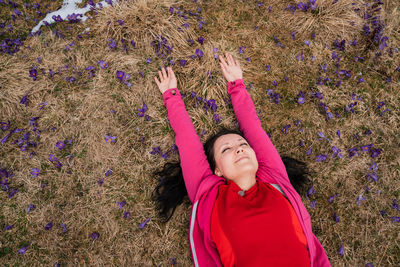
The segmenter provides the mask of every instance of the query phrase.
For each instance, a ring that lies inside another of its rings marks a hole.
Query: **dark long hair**
[[[179,159],[178,162],[167,162],[162,169],[153,173],[153,177],[157,179],[159,182],[152,194],[152,199],[156,204],[156,208],[160,217],[163,219],[163,223],[168,222],[174,213],[177,206],[181,204],[185,199],[188,203],[188,193],[184,181],[180,161]],[[297,192],[301,195],[307,191],[307,186],[310,186],[311,180],[307,177],[310,175],[310,171],[305,163],[287,156],[281,156],[282,160],[284,164],[291,183]],[[222,127],[216,134],[209,137],[203,145],[206,156],[213,174],[214,173],[216,166],[213,147],[215,142],[220,136],[228,134],[237,134],[246,139],[240,130],[229,129]]]

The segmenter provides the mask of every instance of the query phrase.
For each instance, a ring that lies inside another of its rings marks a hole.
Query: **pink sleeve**
[[[169,122],[175,133],[175,142],[178,148],[184,180],[190,201],[193,203],[201,181],[206,177],[212,175],[212,172],[205,153],[203,146],[199,137],[197,134],[187,111],[181,95],[177,88],[171,88],[163,93],[164,105],[166,106],[168,114]]]
[[[268,173],[274,172],[274,177],[281,179],[283,179],[290,184],[289,179],[287,175],[285,166],[278,152],[275,148],[270,139],[261,125],[261,122],[258,117],[252,100],[250,95],[247,91],[242,78],[232,82],[228,82],[228,92],[231,97],[233,108],[235,113],[241,130],[256,154],[257,159],[259,163],[259,168],[264,169]]]
[[[314,234],[313,235],[314,243],[315,247],[314,251],[315,251],[313,262],[313,266],[320,267],[331,267],[331,265],[329,261],[329,259],[325,251],[320,242]]]

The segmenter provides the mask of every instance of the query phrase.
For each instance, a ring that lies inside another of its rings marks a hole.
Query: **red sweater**
[[[217,198],[212,211],[211,222],[211,235],[217,247],[223,266],[249,266],[253,267],[262,266],[310,266],[307,242],[300,223],[292,206],[282,193],[269,184],[257,181],[255,185],[241,196],[238,192],[242,189],[234,182],[228,179],[227,184],[220,185]]]

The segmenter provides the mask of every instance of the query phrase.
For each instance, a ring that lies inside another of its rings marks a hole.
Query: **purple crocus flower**
[[[297,96],[298,96],[298,104],[303,104],[305,101],[305,92],[301,91],[300,90]]]
[[[339,195],[338,194],[334,194],[336,195],[331,196],[328,201],[330,202],[328,203],[332,203],[334,198],[335,198]]]
[[[50,230],[51,229],[53,224],[52,225],[52,221],[50,221],[45,227],[46,230]]]
[[[400,208],[397,202],[397,199],[393,199],[393,201],[392,208],[396,209],[400,211]]]
[[[110,135],[105,135],[105,141],[108,143],[114,143],[116,142],[116,138],[118,137]]]
[[[150,217],[148,218],[143,222],[139,224],[139,228],[142,229],[144,228],[146,224],[150,221]]]
[[[306,40],[305,43],[308,47],[309,46],[311,42],[308,40]]]
[[[22,16],[22,14],[16,7],[14,10],[14,13],[18,16]]]
[[[63,20],[61,16],[59,15],[55,16],[57,15],[53,15],[52,18],[55,22],[62,22]]]
[[[197,55],[199,59],[204,55],[203,51],[200,49],[196,49],[196,55]]]
[[[57,157],[54,156],[56,155],[50,154],[49,155],[49,161],[54,162],[54,161],[58,161]]]
[[[18,254],[22,255],[26,253],[27,250],[30,245],[25,246],[22,247],[18,250]]]
[[[32,177],[36,177],[40,174],[40,170],[37,168],[33,168],[31,172],[30,172],[32,176]]]
[[[161,150],[160,146],[156,146],[158,147],[152,147],[152,151],[149,153],[153,155],[157,154],[161,154]]]
[[[103,182],[104,184],[104,179],[99,178],[98,181],[99,186],[102,186]]]
[[[105,69],[109,66],[108,65],[104,60],[97,61],[98,65],[99,63],[100,68]]]
[[[68,231],[66,227],[66,224],[62,223],[60,225],[63,229],[64,232],[67,232]]]
[[[60,149],[61,151],[64,147],[65,148],[66,145],[65,144],[63,141],[59,141],[58,143],[57,141],[56,147]]]
[[[115,49],[116,49],[117,45],[116,41],[114,39],[110,38],[108,39],[109,43],[110,44],[108,44],[110,48],[110,50]]]
[[[191,39],[187,39],[187,42],[191,45],[195,44],[193,43],[195,42]]]
[[[38,105],[38,106],[40,110],[42,109],[47,105],[49,104],[47,102],[43,102]]]
[[[287,134],[288,133],[288,129],[292,126],[290,124],[286,124],[282,129],[282,131],[281,129],[282,133]]]
[[[358,155],[358,149],[357,147],[353,147],[355,148],[348,149],[349,154],[349,158],[351,158],[355,155],[357,154],[358,157],[359,153]]]
[[[26,108],[26,106],[27,106],[29,101],[28,98],[28,93],[25,95],[24,95],[20,101],[20,104],[24,104]]]
[[[360,207],[361,203],[359,202],[366,199],[366,196],[362,197],[362,195],[359,195],[357,198],[357,202],[356,200],[358,206],[359,205]]]
[[[204,42],[204,38],[203,37],[199,37],[198,40],[198,41],[202,46]]]
[[[162,154],[162,158],[165,160],[169,158],[169,156],[168,152],[166,152]]]
[[[129,217],[130,217],[130,212],[129,211],[125,211],[123,216],[124,218],[125,219]]]
[[[115,202],[118,204],[120,209],[122,209],[123,205],[124,207],[126,203],[125,201],[117,202],[119,201]]]
[[[342,256],[344,252],[344,248],[343,244],[342,244],[339,250],[339,254]]]
[[[14,224],[12,225],[7,225],[5,226],[5,230],[9,230],[13,228]]]
[[[27,209],[26,212],[27,213],[28,213],[36,207],[32,204],[29,204]]]
[[[106,171],[105,175],[106,177],[110,175],[111,175],[111,170],[110,169]]]
[[[316,204],[316,200],[313,200],[309,206],[313,208],[315,208]]]
[[[10,121],[6,122],[8,123],[4,122],[0,122],[2,132],[3,131],[5,131],[9,129],[10,125]]]
[[[8,193],[8,197],[9,199],[13,197],[18,191],[19,193],[19,190],[15,188],[11,188]]]
[[[98,239],[100,235],[98,232],[94,232],[89,235],[93,240],[94,240]]]
[[[315,192],[314,186],[313,185],[308,189],[306,197],[308,197],[314,194]]]
[[[220,115],[215,113],[213,117],[216,121],[218,123],[216,124],[220,123],[221,118]]]
[[[311,145],[307,152],[307,155],[310,155],[312,152],[312,145]]]
[[[121,81],[125,80],[126,75],[125,72],[121,71],[117,71],[116,74],[117,78]]]
[[[316,160],[317,162],[321,162],[326,160],[328,158],[328,154],[324,154],[320,155],[317,155]]]
[[[246,48],[245,46],[241,46],[240,48],[239,46],[239,54],[243,54]]]
[[[341,158],[343,157],[341,153],[340,155],[341,150],[337,147],[333,146],[332,148],[333,154],[333,159],[336,155],[340,158]]]
[[[339,218],[337,214],[336,215],[336,211],[333,215],[335,222],[338,223],[339,222]]]
[[[396,222],[400,223],[400,217],[398,216],[392,216],[394,217],[390,217],[392,218],[392,222]]]
[[[180,65],[180,66],[184,67],[186,64],[187,62],[188,61],[183,59],[179,61]]]
[[[375,172],[367,174],[367,178],[372,180],[376,182],[378,181],[377,173]]]
[[[374,170],[374,171],[378,169],[376,162],[373,162],[370,167],[369,170]]]

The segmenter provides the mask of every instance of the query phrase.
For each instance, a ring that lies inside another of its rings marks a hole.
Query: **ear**
[[[222,176],[222,175],[221,171],[217,168],[215,170],[215,174],[218,176]]]

